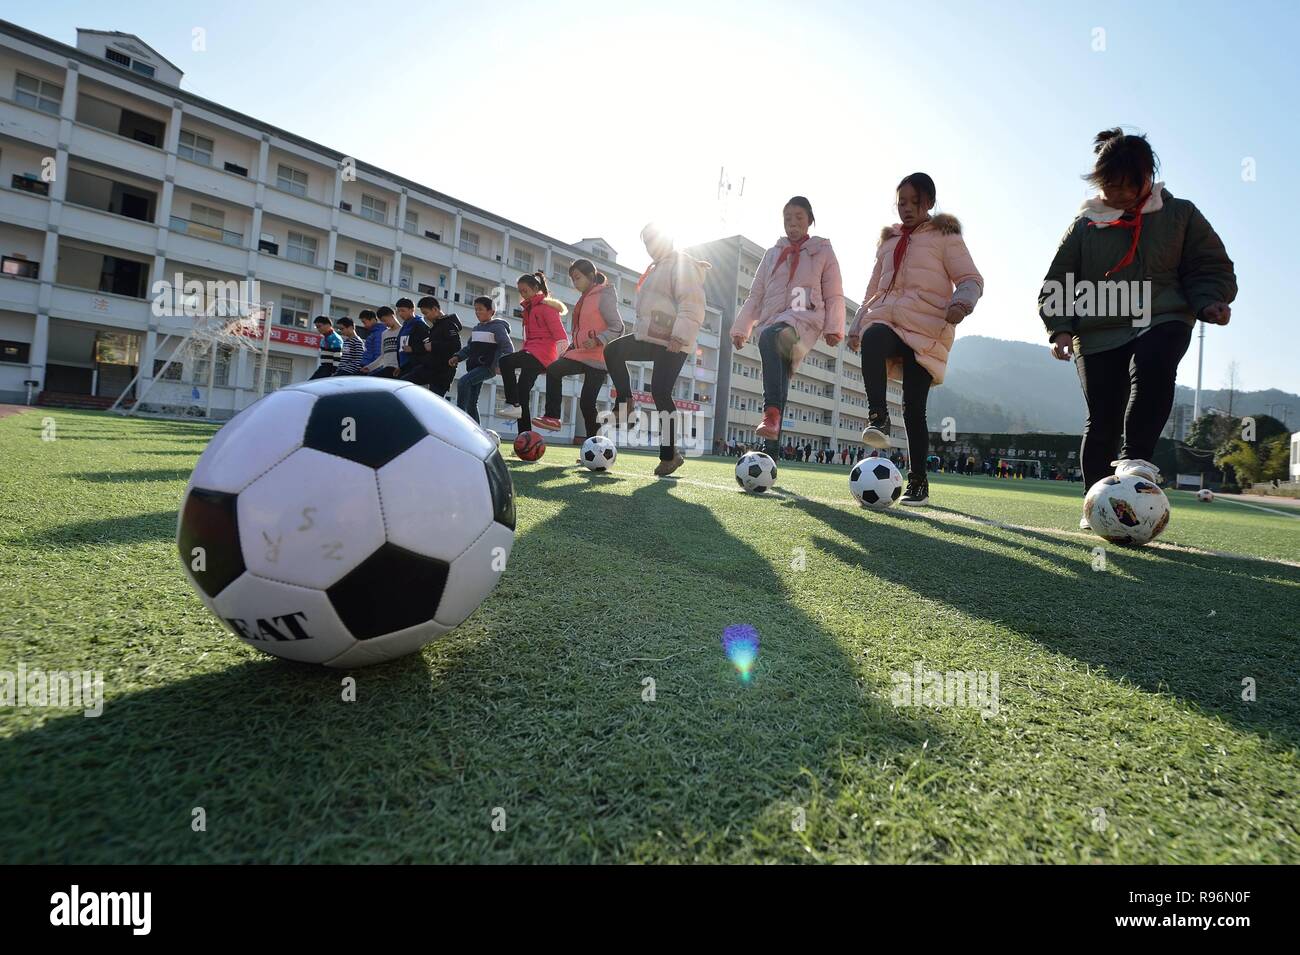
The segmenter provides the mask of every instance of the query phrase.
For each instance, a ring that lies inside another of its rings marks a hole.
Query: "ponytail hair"
[[[545,275],[542,271],[536,271],[531,274],[521,275],[516,284],[521,284],[526,285],[536,291],[540,291],[545,296],[549,296],[549,290]]]
[[[805,196],[797,195],[790,198],[785,205],[785,209],[792,205],[806,210],[810,225],[815,225],[815,217],[809,200]]]
[[[604,284],[608,282],[607,276],[598,270],[592,261],[582,258],[574,261],[569,267],[568,271],[571,277],[576,272],[581,273],[594,285]]]
[[[1098,189],[1107,183],[1141,186],[1148,176],[1154,179],[1155,173],[1159,167],[1159,160],[1144,134],[1126,134],[1120,127],[1100,131],[1094,138],[1094,152],[1096,156],[1093,170],[1082,178]]]
[[[896,188],[896,192],[906,185],[911,185],[919,194],[928,198],[932,204],[937,201],[936,188],[934,181],[929,175],[923,172],[915,172],[903,178]]]

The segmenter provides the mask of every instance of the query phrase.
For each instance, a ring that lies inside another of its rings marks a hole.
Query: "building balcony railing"
[[[170,216],[170,230],[180,233],[219,242],[236,247],[243,247],[244,237],[242,233],[222,229],[199,223],[176,216]]]

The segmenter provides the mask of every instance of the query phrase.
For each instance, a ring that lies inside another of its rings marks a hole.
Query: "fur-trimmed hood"
[[[547,305],[553,308],[562,316],[568,313],[568,308],[565,303],[553,297],[548,296],[543,299],[542,304]]]
[[[936,228],[943,234],[960,235],[962,231],[961,223],[953,214],[941,213],[931,217],[929,221],[921,226],[918,231],[924,231],[930,228]],[[903,227],[901,222],[882,228],[878,244],[885,242],[892,237],[901,235]]]

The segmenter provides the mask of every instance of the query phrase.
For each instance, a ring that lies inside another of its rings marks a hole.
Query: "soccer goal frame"
[[[158,332],[157,352],[167,351],[167,356],[152,374],[146,377],[143,364],[108,410],[122,415],[184,420],[214,420],[213,398],[217,388],[231,388],[216,381],[216,371],[226,349],[227,368],[240,366],[239,356],[247,354],[255,361],[256,375],[251,389],[233,386],[236,392],[251,392],[250,404],[264,395],[274,308],[273,303],[216,299],[200,311],[191,310],[191,315],[167,318]],[[237,399],[232,415],[242,410]],[[143,380],[140,392],[134,392]]]

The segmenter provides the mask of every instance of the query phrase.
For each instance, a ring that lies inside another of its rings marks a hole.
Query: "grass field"
[[[1094,570],[1095,539],[1078,532],[1079,486],[936,476],[928,512],[864,512],[848,497],[846,468],[782,466],[778,494],[756,498],[738,493],[728,459],[689,460],[677,480],[652,478],[653,457],[625,452],[612,476],[578,472],[566,447],[531,465],[510,459],[520,518],[511,565],[491,599],[459,629],[414,657],[357,672],[357,702],[341,700],[341,672],[275,662],[238,643],[200,604],[181,573],[174,542],[177,503],[212,427],[55,411],[57,440],[41,441],[41,411],[0,419],[0,668],[103,670],[107,704],[97,720],[61,709],[0,709],[0,859],[12,862],[548,862],[1300,862],[1300,517],[1172,494],[1173,518],[1160,547],[1106,551],[1106,568]],[[994,716],[972,707],[894,707],[892,673],[923,669],[997,673],[1000,699]],[[720,648],[725,626],[752,623],[763,641],[751,680],[742,684]],[[205,810],[207,831],[192,831],[194,808]],[[1244,679],[1254,679],[1258,699],[1242,701]]]

